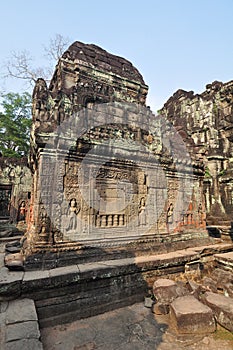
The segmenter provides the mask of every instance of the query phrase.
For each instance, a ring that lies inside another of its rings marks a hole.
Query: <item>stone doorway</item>
[[[0,185],[0,218],[6,218],[10,216],[10,203],[12,186],[10,185]]]

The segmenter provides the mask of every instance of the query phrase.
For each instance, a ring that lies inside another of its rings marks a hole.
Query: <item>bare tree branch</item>
[[[48,47],[44,46],[44,50],[46,54],[47,57],[51,60],[57,62],[61,57],[63,53],[67,47],[70,41],[71,40],[67,37],[63,37],[61,34],[57,34],[56,33],[55,38],[51,39]]]
[[[38,77],[41,77],[46,79],[46,73],[44,69],[40,67],[36,68],[33,68],[32,64],[33,60],[29,53],[25,50],[20,52],[12,52],[11,58],[5,63],[5,71],[6,69],[5,78],[6,78],[10,77],[23,80],[30,84],[32,86],[34,85]]]
[[[43,48],[50,63],[50,67],[42,68],[44,67],[34,67],[33,63],[33,59],[28,51],[24,50],[19,52],[14,51],[9,59],[5,62],[4,69],[5,72],[4,77],[7,78],[14,78],[18,79],[23,80],[27,83],[32,87],[34,85],[38,78],[44,78],[48,83],[51,78],[52,72],[52,66],[56,63],[63,53],[69,43],[69,39],[64,37],[60,34],[56,34],[55,38],[50,40],[49,46]]]

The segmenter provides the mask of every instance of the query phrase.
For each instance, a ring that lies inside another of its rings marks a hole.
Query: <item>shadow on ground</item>
[[[161,342],[163,335],[168,326],[164,323],[159,324],[155,319],[150,309],[145,308],[141,302],[133,305],[109,312],[104,314],[62,325],[49,328],[45,328],[41,330],[43,346],[45,350],[93,350],[97,349],[106,350],[149,350],[156,349]]]

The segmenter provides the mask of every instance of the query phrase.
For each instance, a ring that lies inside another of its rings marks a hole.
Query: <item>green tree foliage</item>
[[[26,156],[28,153],[30,141],[31,113],[31,97],[29,93],[25,92],[21,94],[15,93],[9,93],[1,95],[0,112],[0,151],[3,156],[10,157],[17,157]]]

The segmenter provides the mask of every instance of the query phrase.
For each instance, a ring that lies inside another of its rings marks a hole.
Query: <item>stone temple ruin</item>
[[[203,163],[197,160],[194,153],[190,156],[189,139],[185,143],[176,131],[165,119],[155,116],[145,105],[148,88],[138,70],[128,61],[108,53],[97,46],[75,42],[63,55],[57,66],[49,88],[42,79],[38,80],[33,93],[33,122],[30,164],[33,174],[33,185],[29,224],[22,251],[25,269],[58,267],[73,262],[88,261],[87,247],[112,249],[117,246],[130,252],[128,245],[134,243],[134,249],[139,251],[160,241],[175,234],[176,240],[183,241],[188,234],[191,241],[205,236],[205,212],[202,193]],[[98,258],[107,253],[98,253]]]
[[[57,65],[49,87],[43,79],[38,79],[33,94],[31,144],[29,164],[32,175],[32,185],[29,190],[22,181],[19,186],[21,193],[11,204],[16,207],[13,221],[20,221],[20,213],[24,213],[23,221],[27,221],[27,228],[20,242],[6,245],[5,265],[0,285],[0,297],[4,300],[11,298],[28,298],[34,300],[41,327],[69,322],[79,318],[90,316],[141,300],[156,278],[200,271],[206,263],[211,269],[214,263],[231,271],[231,262],[221,254],[233,250],[230,239],[232,215],[232,169],[231,111],[227,97],[232,92],[232,83],[225,84],[214,82],[201,96],[179,90],[165,104],[159,115],[155,115],[146,104],[148,88],[138,70],[127,60],[109,53],[97,46],[75,41],[62,56]],[[207,234],[206,223],[211,233],[219,229],[215,226],[220,224],[229,242],[218,241]],[[160,308],[165,309],[169,306],[165,302]],[[21,207],[24,197],[26,208]]]
[[[195,94],[191,91],[178,90],[165,104],[161,111],[162,115],[169,119],[182,134],[184,138],[188,135],[192,138],[192,146],[196,154],[205,164],[204,191],[205,203],[207,215],[207,225],[215,225],[229,227],[233,219],[232,212],[233,207],[232,196],[233,180],[232,173],[232,114],[233,92],[233,81],[224,84],[220,82],[216,81],[206,86],[206,90],[201,94]]]

